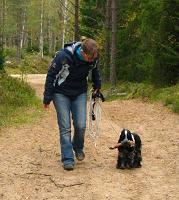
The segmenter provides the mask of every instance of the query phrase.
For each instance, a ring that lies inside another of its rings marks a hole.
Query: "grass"
[[[41,59],[39,54],[35,53],[30,53],[32,54],[24,54],[23,58],[22,58],[20,63],[18,65],[16,62],[15,57],[6,57],[5,67],[4,67],[6,72],[9,74],[27,74],[25,73],[32,74],[43,74],[47,73],[48,67],[49,66],[52,59],[53,58],[47,57],[49,56],[45,56],[43,57],[45,58]]]
[[[24,53],[20,63],[17,64],[16,59],[16,49],[11,49],[6,53],[5,64],[4,68],[6,73],[0,73],[0,129],[5,126],[17,126],[24,123],[31,123],[37,120],[43,113],[41,108],[42,106],[41,101],[36,97],[35,92],[25,81],[18,79],[12,78],[6,74],[21,74],[23,75],[31,73],[34,74],[40,74],[47,73],[48,67],[50,63],[52,58],[44,55],[44,59],[41,59],[39,54],[34,52],[35,53]]]
[[[39,99],[36,97],[35,92],[29,85],[22,80],[15,79],[10,77],[6,74],[2,74],[0,72],[0,124],[0,128],[11,125],[18,125],[24,123],[29,123],[33,122],[42,115],[41,103]]]
[[[173,112],[178,113],[179,113],[179,84],[169,87],[157,88],[152,85],[145,83],[134,83],[124,82],[120,82],[114,87],[110,87],[112,86],[108,84],[104,84],[103,89],[104,96],[105,96],[107,100],[112,101],[110,100],[123,99],[130,99],[139,98],[143,100],[144,101],[154,102],[156,101],[160,102],[165,106],[169,107]]]

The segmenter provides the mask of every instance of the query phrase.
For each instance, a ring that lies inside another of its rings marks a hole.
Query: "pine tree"
[[[179,0],[163,0],[162,10],[162,14],[160,22],[159,30],[158,41],[156,56],[156,62],[154,67],[153,74],[154,82],[159,85],[169,85],[176,84],[179,79]]]
[[[79,27],[81,36],[82,35],[84,35],[88,37],[94,38],[98,35],[99,35],[103,27],[104,23],[105,15],[104,17],[105,11],[105,4],[106,0],[81,0],[80,7],[81,26]]]

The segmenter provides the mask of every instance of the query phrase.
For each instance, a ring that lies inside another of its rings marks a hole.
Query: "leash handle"
[[[95,102],[95,98],[100,98],[103,103],[105,100],[104,96],[103,95],[100,91],[99,88],[98,90],[94,90],[92,93],[92,98]]]

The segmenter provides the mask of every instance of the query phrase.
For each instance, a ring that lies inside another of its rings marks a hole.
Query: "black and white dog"
[[[137,168],[141,167],[141,163],[142,159],[141,153],[142,143],[140,138],[138,134],[134,133],[132,133],[128,130],[127,129],[123,129],[120,134],[120,136],[118,142],[115,146],[110,148],[111,149],[119,148],[118,149],[118,158],[116,168],[120,169],[131,168]]]

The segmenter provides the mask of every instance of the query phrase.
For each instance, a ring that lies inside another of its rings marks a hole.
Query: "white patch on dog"
[[[133,142],[135,142],[135,140],[133,134],[131,134]]]
[[[127,130],[125,130],[125,140],[129,139],[127,137]]]

